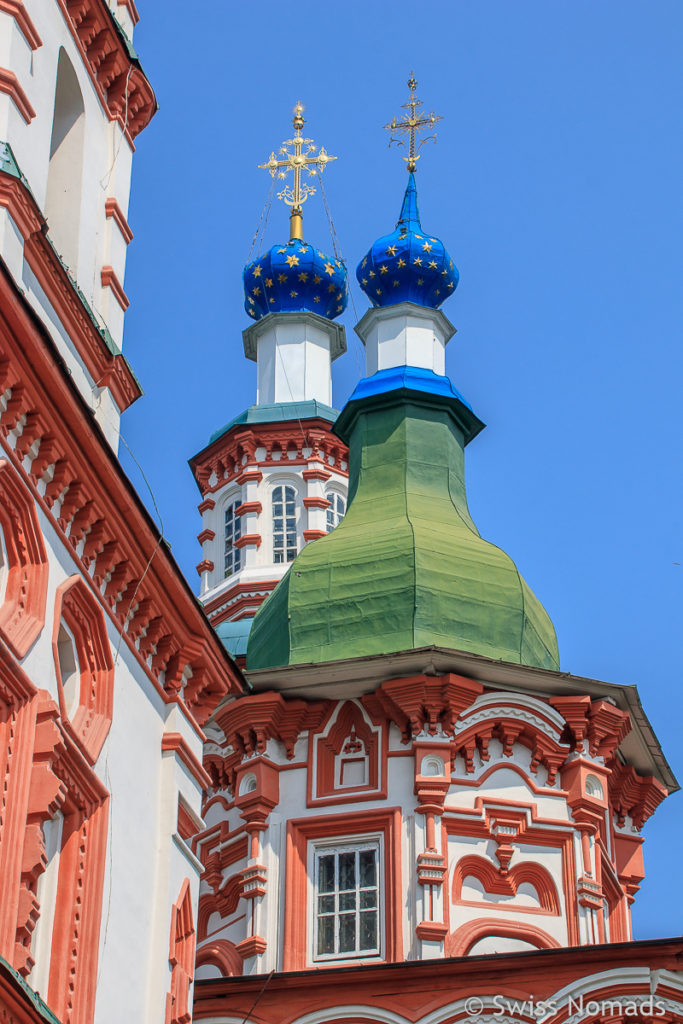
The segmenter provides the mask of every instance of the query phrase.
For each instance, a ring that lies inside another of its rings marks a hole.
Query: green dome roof
[[[350,486],[348,512],[335,531],[305,547],[254,619],[247,650],[247,670],[392,653],[434,644],[515,663],[559,670],[559,656],[555,632],[550,618],[506,553],[480,537],[468,511],[464,478],[464,445],[483,425],[454,393],[430,393],[408,386],[350,401],[334,429],[349,443]]]

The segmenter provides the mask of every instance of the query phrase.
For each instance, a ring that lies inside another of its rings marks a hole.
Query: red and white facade
[[[112,15],[130,32],[137,16],[132,0],[0,0],[0,777],[0,1013],[5,1021],[50,1019],[83,1024],[120,1020],[122,1008],[131,1021],[186,1022],[191,1001],[200,865],[188,842],[201,825],[201,795],[209,780],[202,766],[203,725],[220,698],[242,691],[241,676],[204,618],[163,541],[116,459],[119,416],[141,393],[120,348],[127,300],[123,288],[126,247],[132,236],[126,221],[133,140],[155,112],[154,94]]]
[[[622,942],[631,939],[630,908],[643,876],[641,828],[674,781],[661,755],[651,753],[654,739],[646,722],[634,716],[629,692],[617,686],[496,662],[474,656],[432,649],[385,658],[255,672],[248,676],[257,693],[221,704],[208,726],[204,765],[213,780],[203,810],[207,827],[194,843],[204,867],[198,926],[198,977],[332,968]],[[321,878],[320,857],[358,851],[374,860],[365,889],[354,882],[341,889]],[[376,911],[376,921],[367,923],[364,947],[360,917]],[[329,913],[334,920],[329,929],[321,919]],[[344,914],[360,914],[354,927]],[[341,948],[344,927],[352,938]],[[415,669],[431,661],[428,675]],[[331,928],[338,936],[327,948]]]

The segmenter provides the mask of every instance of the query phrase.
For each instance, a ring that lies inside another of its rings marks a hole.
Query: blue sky
[[[186,463],[216,429],[255,400],[255,366],[243,358],[241,332],[246,325],[241,276],[271,181],[258,167],[290,132],[291,107],[300,98],[306,105],[306,132],[339,158],[325,173],[326,191],[360,317],[368,304],[355,285],[355,266],[375,238],[394,228],[407,178],[400,155],[381,128],[407,99],[407,74],[414,69],[425,106],[443,115],[437,145],[423,148],[417,181],[424,230],[443,239],[461,271],[460,286],[443,310],[459,330],[447,353],[447,372],[488,426],[466,451],[470,509],[482,534],[508,551],[555,621],[564,671],[620,683],[635,684],[674,771],[682,778],[683,467],[682,442],[683,207],[681,142],[683,7],[679,1],[603,0],[451,0],[447,2],[245,3],[221,0],[197,6],[176,0],[140,0],[136,43],[161,109],[137,142],[129,220],[136,236],[129,250],[125,289],[131,300],[123,346],[147,393],[123,418],[123,435],[151,484],[172,551],[193,586],[197,586],[199,495]],[[665,802],[645,828],[647,877],[634,906],[635,938],[679,934],[683,887],[679,857],[683,800],[680,793]],[[340,409],[362,373],[362,348],[353,331],[354,303],[343,316],[350,351],[334,365],[334,402]],[[305,207],[304,236],[330,252],[330,232],[317,195]],[[287,241],[287,211],[274,201],[264,244]],[[123,462],[151,507],[140,473],[124,453]]]

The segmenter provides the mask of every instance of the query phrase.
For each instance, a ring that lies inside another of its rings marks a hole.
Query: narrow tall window
[[[272,504],[273,520],[273,559],[275,563],[291,562],[295,559],[297,552],[296,505],[296,493],[294,488],[287,486],[280,485],[273,490]]]
[[[241,517],[235,513],[240,503],[239,499],[235,500],[225,508],[224,551],[224,577],[227,578],[240,570],[242,566],[242,548],[235,546],[241,535]]]
[[[375,955],[380,953],[379,906],[379,842],[371,842],[357,845],[334,848],[325,847],[315,851],[315,917],[314,958],[319,959]]]
[[[56,248],[75,276],[77,271],[80,225],[85,128],[85,116],[84,103],[75,70],[65,52],[61,48],[58,63],[45,208],[49,234]]]
[[[346,509],[344,498],[339,494],[335,492],[329,492],[327,497],[331,504],[327,509],[327,533],[331,532],[339,523],[344,516]]]

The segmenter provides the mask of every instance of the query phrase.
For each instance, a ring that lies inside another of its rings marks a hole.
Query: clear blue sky
[[[443,116],[437,146],[424,147],[417,181],[423,227],[444,240],[461,271],[460,287],[443,309],[459,330],[448,349],[447,371],[488,427],[466,451],[470,508],[482,534],[509,552],[556,623],[563,670],[620,683],[634,683],[674,770],[683,779],[681,727],[683,594],[682,337],[683,314],[682,82],[683,8],[679,0],[473,0],[316,3],[138,0],[141,19],[135,41],[161,109],[137,143],[129,220],[136,236],[129,250],[126,290],[131,300],[123,346],[147,393],[123,418],[123,434],[151,483],[174,554],[193,586],[197,586],[199,495],[186,463],[216,429],[255,400],[255,364],[244,361],[242,272],[271,180],[257,168],[290,132],[291,107],[298,98],[306,104],[307,132],[339,159],[326,170],[325,185],[343,255],[348,263],[358,318],[368,305],[355,285],[355,266],[374,239],[395,226],[407,175],[381,127],[407,98],[407,74],[414,69],[425,105]],[[645,829],[647,878],[633,908],[636,938],[681,933],[683,802],[680,793],[663,804]],[[350,351],[334,365],[335,405],[341,408],[362,371],[352,303],[343,317]],[[306,208],[304,236],[324,248],[332,245],[321,201],[313,196]],[[274,202],[265,244],[287,240],[287,213]],[[124,462],[147,501],[141,476],[124,454]]]

